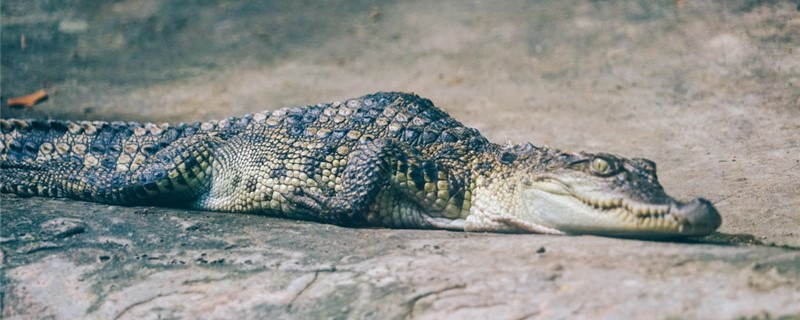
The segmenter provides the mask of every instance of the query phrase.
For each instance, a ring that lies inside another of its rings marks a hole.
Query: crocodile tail
[[[41,196],[66,197],[110,203],[127,203],[136,195],[119,188],[131,185],[131,179],[137,179],[146,184],[149,177],[141,177],[143,171],[151,172],[156,155],[174,154],[176,150],[162,152],[174,145],[176,141],[193,137],[202,131],[203,124],[182,124],[176,125],[126,122],[35,120],[0,119],[0,191],[27,196]]]

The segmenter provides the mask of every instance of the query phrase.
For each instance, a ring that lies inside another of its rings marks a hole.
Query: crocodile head
[[[493,179],[495,183],[487,183],[488,191],[496,195],[498,190],[505,190],[505,203],[514,203],[511,207],[505,208],[506,215],[489,215],[485,217],[515,230],[572,234],[588,234],[642,238],[658,238],[704,236],[713,232],[721,225],[721,216],[707,199],[699,198],[686,202],[681,202],[667,195],[658,181],[655,162],[641,158],[628,159],[610,154],[566,153],[553,150],[543,151],[535,152],[523,152],[512,170],[501,179]]]

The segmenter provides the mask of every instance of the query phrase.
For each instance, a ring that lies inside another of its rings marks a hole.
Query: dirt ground
[[[69,201],[0,195],[0,245],[2,256],[2,317],[12,319],[51,318],[492,318],[800,318],[800,4],[788,1],[401,1],[204,1],[128,0],[111,2],[30,0],[0,2],[0,94],[2,117],[190,122],[290,106],[341,100],[377,91],[410,91],[425,97],[494,141],[526,141],[558,147],[650,158],[658,163],[659,178],[669,193],[686,200],[700,195],[711,200],[724,218],[718,234],[684,243],[638,241],[596,237],[479,234],[437,231],[354,229],[265,217],[142,207],[128,208]],[[31,108],[8,108],[6,99],[45,88],[50,99]]]

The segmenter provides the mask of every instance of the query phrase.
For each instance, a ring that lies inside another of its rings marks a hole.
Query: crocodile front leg
[[[419,227],[427,225],[433,227],[460,228],[451,222],[466,213],[465,208],[466,177],[452,175],[449,168],[430,159],[417,150],[392,139],[369,140],[361,144],[353,151],[340,177],[341,181],[339,191],[326,194],[319,189],[303,188],[287,198],[294,204],[297,211],[313,215],[323,221],[349,225],[369,225],[399,227]]]

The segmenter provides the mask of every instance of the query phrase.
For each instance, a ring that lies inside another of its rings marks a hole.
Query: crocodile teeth
[[[623,203],[623,207],[630,212],[637,216],[659,216],[668,213],[670,207],[663,205],[647,205],[631,203]]]
[[[626,214],[624,220],[625,222],[630,223],[634,223],[638,221],[634,215]]]
[[[650,216],[661,216],[667,214],[669,211],[669,205],[655,205],[641,204],[633,202],[627,202],[622,199],[618,198],[616,199],[580,199],[588,206],[590,206],[596,209],[601,209],[606,210],[616,208],[624,208],[624,210],[635,216],[645,217]]]
[[[601,199],[597,200],[593,199],[583,199],[584,203],[597,209],[607,209],[619,207],[622,203],[622,199]]]

